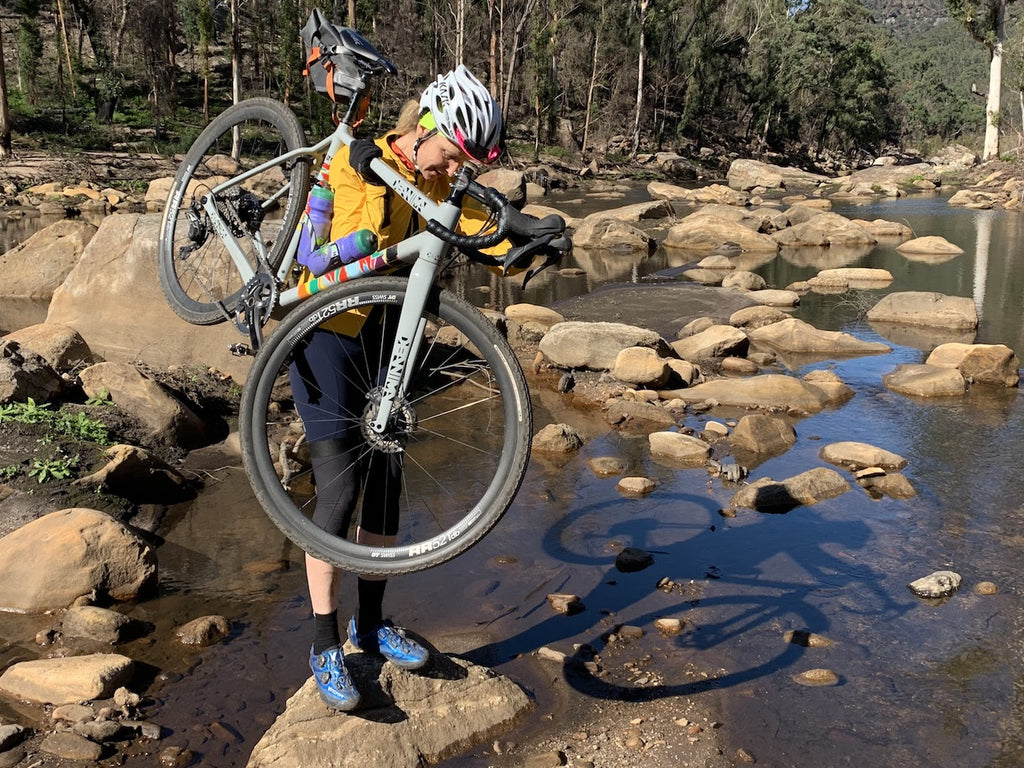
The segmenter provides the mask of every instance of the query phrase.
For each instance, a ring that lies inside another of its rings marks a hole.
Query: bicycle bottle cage
[[[335,104],[340,98],[351,102],[368,90],[370,79],[376,75],[397,75],[397,67],[375,49],[373,45],[353,29],[337,26],[327,21],[318,9],[313,9],[307,22],[300,32],[308,55],[304,75],[308,76],[318,92],[326,94]]]

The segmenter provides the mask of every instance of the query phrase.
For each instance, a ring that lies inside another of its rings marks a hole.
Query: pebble
[[[839,682],[839,677],[834,671],[822,668],[814,668],[792,676],[793,681],[803,686],[814,687],[836,686]]]
[[[789,643],[806,647],[816,647],[820,648],[833,646],[836,642],[821,635],[803,630],[793,630],[783,633],[784,640]]]
[[[741,762],[751,764],[756,763],[756,758],[747,750],[743,748],[738,748],[736,754],[736,758]]]
[[[566,757],[564,753],[560,751],[551,751],[529,756],[524,760],[523,764],[524,768],[557,768],[566,764]]]
[[[190,763],[194,756],[191,750],[178,746],[169,746],[159,752],[159,764],[165,768],[182,768]]]
[[[123,728],[119,722],[111,720],[95,720],[97,721],[76,722],[73,727],[73,732],[94,742],[99,743],[113,739]]]
[[[645,550],[634,547],[627,547],[620,551],[616,557],[615,564],[616,569],[623,573],[629,573],[641,571],[653,564],[654,560],[653,556]]]
[[[83,721],[89,721],[95,719],[95,713],[92,708],[86,705],[74,704],[68,704],[55,707],[51,713],[51,720],[56,721],[60,720],[73,723]]]
[[[588,459],[588,464],[592,472],[599,477],[604,477],[618,475],[622,473],[626,467],[625,462],[618,458],[610,456],[600,456]]]
[[[939,598],[949,596],[956,592],[961,583],[962,578],[958,573],[947,570],[940,570],[912,582],[907,586],[915,595],[925,598]]]
[[[564,663],[567,654],[557,650],[546,646],[542,646],[535,652],[538,658],[554,661],[560,663]]]
[[[569,594],[552,593],[547,595],[547,599],[553,610],[558,613],[565,615],[572,615],[582,612],[585,608],[579,595]]]
[[[654,625],[656,629],[663,634],[670,636],[679,634],[682,630],[682,621],[676,618],[659,618],[654,621]]]
[[[981,595],[993,595],[998,593],[998,587],[995,583],[988,581],[982,581],[977,584],[974,589],[975,593]]]
[[[625,640],[636,640],[642,638],[645,634],[643,629],[641,627],[630,625],[624,625],[619,628],[618,633],[619,637]]]
[[[25,737],[25,730],[22,726],[15,724],[0,725],[0,753],[9,750],[19,743]]]
[[[627,477],[621,479],[617,484],[617,490],[626,495],[634,495],[641,496],[651,493],[655,488],[655,483],[652,479],[644,477]]]
[[[626,748],[639,750],[644,747],[645,743],[639,728],[634,727],[627,730],[623,743]]]

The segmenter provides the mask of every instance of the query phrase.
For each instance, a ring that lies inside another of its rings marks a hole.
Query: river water
[[[975,298],[982,321],[976,340],[1024,350],[1023,277],[1017,272],[1021,214],[949,208],[942,196],[925,196],[835,209],[848,216],[905,221],[920,235],[943,235],[966,252],[941,264],[907,260],[889,243],[859,252],[789,253],[751,267],[779,288],[832,266],[885,267],[896,277],[886,289],[838,296],[807,294],[794,314],[817,326],[891,344],[892,354],[837,361],[784,361],[794,375],[829,367],[858,392],[847,404],[798,422],[798,443],[789,452],[750,469],[752,477],[784,478],[824,464],[816,455],[824,444],[841,440],[864,441],[904,455],[916,499],[874,501],[858,488],[835,499],[775,516],[742,510],[733,518],[718,514],[734,492],[703,471],[670,469],[650,460],[644,436],[609,431],[598,415],[572,411],[547,379],[533,381],[536,426],[569,420],[591,437],[578,455],[557,464],[535,456],[520,496],[494,532],[461,558],[424,573],[392,581],[386,608],[443,650],[464,652],[531,687],[543,713],[555,706],[526,654],[544,644],[571,653],[575,642],[601,647],[616,624],[636,624],[649,630],[635,645],[636,655],[651,654],[645,682],[605,682],[584,691],[596,707],[605,698],[713,696],[723,725],[717,733],[728,756],[741,746],[769,766],[1016,766],[1024,764],[1024,654],[1018,638],[1024,619],[1024,578],[1019,567],[1024,541],[1024,474],[1019,469],[1024,420],[1019,392],[972,392],[961,399],[919,400],[886,391],[880,378],[901,363],[920,362],[940,338],[913,333],[887,338],[863,320],[864,311],[887,291],[930,290]],[[145,638],[123,649],[153,670],[154,718],[167,728],[167,743],[192,748],[201,766],[243,766],[253,745],[305,677],[309,630],[299,553],[263,519],[234,460],[211,451],[192,457],[190,467],[208,481],[200,499],[171,510],[160,531],[161,596],[137,607],[161,635],[197,614],[222,613],[234,622],[231,640],[199,653],[170,650]],[[691,257],[660,252],[648,257],[580,253],[575,257],[587,276],[544,275],[525,291],[482,274],[462,278],[458,287],[478,303],[501,306],[521,299],[552,306],[607,283],[655,284],[675,274]],[[657,490],[644,499],[622,497],[611,480],[595,478],[586,461],[601,454],[623,457],[630,471],[657,479]],[[925,603],[908,592],[907,583],[941,568],[963,575],[961,591],[940,603]],[[637,574],[620,574],[613,565],[621,546],[639,546],[655,553],[655,566]],[[579,594],[588,610],[571,617],[553,616],[544,597],[552,591]],[[805,688],[791,677],[811,668],[831,668],[841,679],[836,687]],[[659,615],[682,618],[686,631],[674,638],[661,637],[650,625]],[[786,631],[818,633],[835,642],[826,649],[785,642]],[[469,754],[449,764],[468,767],[500,763]],[[972,589],[980,581],[996,582],[999,593],[980,597]],[[682,587],[667,594],[653,587],[665,575]],[[554,199],[571,214],[595,204]],[[139,755],[127,765],[152,765],[152,757]],[[601,208],[644,198],[640,191]],[[629,322],[628,311],[618,307],[616,321]],[[710,676],[697,682],[694,667]]]

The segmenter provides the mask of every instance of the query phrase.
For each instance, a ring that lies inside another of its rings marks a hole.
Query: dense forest
[[[355,27],[399,67],[399,75],[377,85],[370,129],[392,121],[404,99],[416,94],[434,74],[464,61],[493,91],[509,117],[509,142],[537,151],[625,159],[639,151],[667,149],[695,156],[702,147],[763,157],[776,153],[814,158],[826,153],[855,158],[911,149],[924,153],[953,141],[977,148],[984,130],[990,52],[960,24],[926,2],[896,4],[873,0],[870,11],[860,0],[506,0],[226,0],[4,0],[0,3],[1,89],[6,91],[14,145],[50,150],[102,148],[169,153],[185,149],[208,119],[236,99],[265,94],[288,102],[311,131],[322,132],[330,126],[330,103],[308,87],[302,74],[305,54],[299,32],[314,5],[336,23]],[[1004,57],[1004,104],[1015,106],[1000,116],[1003,153],[1020,149],[1024,94],[1023,44],[1011,18]]]

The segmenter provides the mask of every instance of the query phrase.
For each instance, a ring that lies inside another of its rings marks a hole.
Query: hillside
[[[892,31],[899,38],[906,38],[929,30],[949,18],[944,0],[862,0],[877,23]]]

